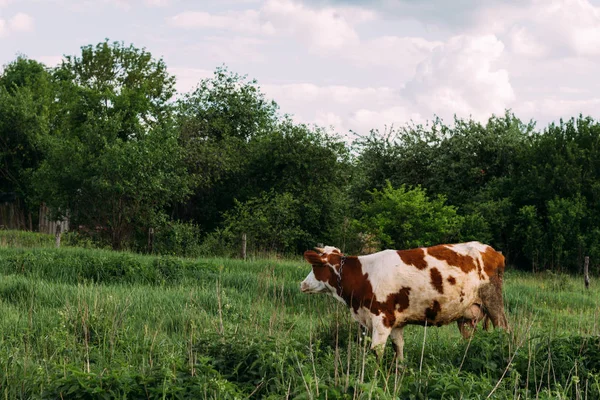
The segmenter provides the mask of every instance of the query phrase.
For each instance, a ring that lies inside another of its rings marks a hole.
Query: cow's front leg
[[[403,326],[398,326],[392,330],[391,335],[393,342],[395,352],[395,356],[397,360],[403,361],[404,357],[403,352],[404,341],[403,336]]]
[[[376,355],[378,360],[381,360],[384,352],[386,342],[388,337],[392,331],[392,329],[384,325],[382,316],[375,316],[372,321],[372,340],[371,349]]]

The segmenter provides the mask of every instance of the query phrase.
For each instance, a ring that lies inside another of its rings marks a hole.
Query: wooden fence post
[[[241,252],[241,256],[243,260],[246,260],[246,251],[247,241],[247,237],[246,233],[243,233],[242,235]]]
[[[61,237],[61,227],[60,223],[57,223],[56,227],[55,240],[55,244],[56,248],[58,248],[60,247]]]
[[[589,289],[589,256],[585,256],[584,269],[584,275],[585,285],[586,289]]]

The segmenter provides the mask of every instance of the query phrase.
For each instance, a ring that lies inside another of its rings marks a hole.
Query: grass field
[[[369,341],[344,307],[328,296],[304,296],[297,287],[311,268],[303,261],[203,259],[199,260],[147,256],[77,248],[19,248],[0,246],[0,395],[7,399],[202,398],[215,399],[238,398],[306,399],[401,398],[426,399],[527,398],[600,399],[600,349],[599,302],[600,286],[595,278],[589,291],[584,290],[582,280],[558,274],[532,275],[508,271],[505,281],[505,296],[512,333],[478,330],[471,341],[462,339],[455,325],[438,328],[409,327],[405,331],[405,363],[393,363],[391,343],[380,366],[368,349]]]

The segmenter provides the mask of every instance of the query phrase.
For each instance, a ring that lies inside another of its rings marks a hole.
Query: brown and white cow
[[[432,325],[439,326],[456,321],[462,334],[467,337],[466,325],[474,327],[479,320],[489,317],[495,327],[509,329],[504,310],[502,291],[502,281],[504,270],[504,256],[489,246],[476,242],[444,245],[406,250],[387,250],[364,256],[345,256],[335,247],[316,248],[317,252],[311,250],[304,252],[304,257],[312,266],[312,270],[301,284],[301,290],[306,293],[327,293],[349,306],[355,320],[372,331],[372,348],[380,358],[388,338],[391,334],[397,358],[403,359],[403,327],[408,324]]]

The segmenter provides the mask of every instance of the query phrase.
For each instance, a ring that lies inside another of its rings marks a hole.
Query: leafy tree
[[[29,227],[32,228],[32,215],[36,205],[32,201],[34,190],[31,183],[31,174],[38,167],[44,156],[41,141],[50,132],[50,123],[52,112],[52,88],[50,75],[44,65],[24,57],[18,57],[15,61],[7,65],[0,76],[0,191],[14,193],[17,201],[29,215]]]
[[[106,40],[94,46],[88,45],[81,48],[81,56],[66,56],[62,63],[55,71],[55,79],[59,83],[58,100],[64,108],[62,116],[65,130],[77,131],[78,127],[89,119],[110,119],[118,121],[107,140],[121,139],[126,140],[139,135],[144,135],[147,129],[170,121],[172,110],[171,99],[175,92],[175,78],[167,73],[165,62],[161,59],[154,59],[148,51],[118,42],[110,43]]]
[[[244,184],[245,176],[243,172],[248,161],[248,142],[272,130],[277,122],[277,104],[267,100],[255,81],[231,72],[223,67],[216,70],[212,78],[202,80],[195,90],[187,94],[178,103],[177,125],[180,131],[180,140],[186,155],[186,164],[197,185],[190,200],[177,208],[176,214],[183,219],[196,221],[207,231],[214,229],[222,221],[221,214],[232,208],[240,186]]]
[[[349,217],[347,186],[350,177],[349,168],[349,155],[344,143],[336,137],[329,136],[317,128],[313,129],[301,124],[295,124],[288,120],[283,120],[271,133],[258,137],[249,143],[250,150],[248,163],[245,170],[245,184],[240,192],[241,198],[253,197],[262,192],[272,190],[279,194],[290,193],[300,201],[299,220],[301,229],[308,234],[306,242],[298,242],[297,250],[301,251],[309,247],[313,247],[316,242],[343,244],[344,226],[344,219]]]
[[[584,218],[587,213],[585,199],[580,196],[570,198],[563,198],[557,197],[548,202],[548,222],[552,260],[552,265],[560,269],[564,265],[581,265],[581,251],[584,246],[586,239],[582,227],[582,223]]]
[[[154,60],[147,51],[116,43],[103,42],[95,47],[89,46],[82,47],[82,57],[68,57],[54,73],[59,86],[58,97],[64,109],[57,123],[57,132],[46,142],[47,156],[35,176],[40,196],[59,214],[69,212],[74,225],[84,225],[89,231],[99,229],[106,234],[113,248],[119,249],[135,230],[153,225],[166,205],[183,200],[189,191],[189,182],[177,133],[172,127],[171,108],[168,102],[173,92],[173,78],[168,75],[163,60]]]
[[[426,191],[419,187],[410,189],[405,186],[394,189],[389,181],[382,191],[376,189],[370,192],[372,198],[370,202],[364,203],[362,207],[363,215],[360,219],[359,223],[366,232],[373,234],[384,248],[388,247],[400,249],[418,247],[451,242],[457,238],[462,224],[462,219],[457,213],[455,207],[446,205],[444,196],[438,195],[432,199],[428,198]]]
[[[256,251],[265,251],[281,253],[292,253],[296,251],[299,243],[305,243],[308,235],[301,227],[300,214],[301,202],[289,193],[278,194],[273,192],[269,193],[264,192],[260,197],[250,199],[243,203],[237,202],[233,209],[225,213],[225,220],[224,225],[226,230],[233,235],[232,238],[240,238],[243,233],[247,234],[247,238],[250,248]]]
[[[537,211],[536,207],[532,205],[527,205],[520,208],[517,214],[517,223],[515,224],[513,236],[515,241],[519,243],[522,251],[527,259],[531,262],[531,267],[533,272],[540,268],[540,265],[544,265],[546,257],[543,250],[544,249],[545,233]]]

